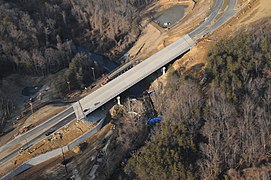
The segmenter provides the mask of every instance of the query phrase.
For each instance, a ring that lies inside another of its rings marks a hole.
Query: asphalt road
[[[21,148],[26,148],[31,145],[39,141],[45,137],[45,133],[51,129],[58,129],[63,126],[70,121],[75,118],[75,115],[72,107],[70,107],[65,110],[36,127],[23,134],[18,136],[14,139],[10,141],[6,144],[4,146],[0,147],[1,157],[0,164],[4,163],[5,162],[16,155],[20,149]],[[24,144],[20,146],[9,152],[7,150],[11,148],[16,146],[18,144]],[[4,152],[7,151],[6,153]]]
[[[209,16],[205,18],[205,20],[197,27],[188,34],[193,38],[197,35],[199,35],[204,30],[205,30],[206,27],[214,20],[223,4],[224,0],[217,0],[214,5],[212,10]]]
[[[229,4],[226,10],[220,19],[213,24],[210,29],[210,32],[212,32],[216,29],[218,28],[226,22],[234,15],[236,14],[237,10],[234,9],[237,2],[237,0],[230,0]]]
[[[185,36],[176,41],[153,55],[126,72],[122,74],[87,96],[81,99],[80,102],[82,108],[80,107],[79,103],[72,104],[74,108],[76,114],[79,119],[83,118],[83,114],[81,109],[88,109],[86,113],[87,115],[110,100],[123,92],[129,88],[145,78],[165,65],[170,62],[181,54],[185,53],[187,51],[195,45],[195,42],[191,39],[189,35],[185,35]]]
[[[94,92],[82,99],[80,101],[83,110],[88,109],[86,114],[90,113],[135,84],[170,62],[174,59],[180,55],[184,53],[194,46],[195,42],[193,41],[198,39],[198,34],[202,34],[206,33],[211,32],[216,29],[223,24],[236,13],[233,9],[236,3],[236,0],[231,0],[227,9],[220,19],[213,24],[210,29],[206,28],[215,18],[219,10],[222,6],[224,0],[217,0],[210,15],[196,28],[188,34],[163,49],[145,60],[123,74],[119,76]],[[22,135],[17,137],[9,142],[5,145],[0,148],[0,159],[1,157],[0,164],[6,161],[15,156],[20,148],[33,144],[38,141],[44,138],[44,134],[50,129],[57,129],[61,127],[75,118],[75,114],[81,119],[83,115],[81,108],[78,103],[74,103],[73,108],[71,107],[62,112]],[[16,146],[18,144],[24,144],[9,153],[6,151],[11,148]]]

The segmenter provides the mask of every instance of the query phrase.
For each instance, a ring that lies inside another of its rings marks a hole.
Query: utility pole
[[[120,95],[119,97],[118,95],[117,100],[118,105],[121,105],[120,99]]]
[[[95,73],[95,68],[93,67],[91,67],[93,76],[94,82],[96,80]]]
[[[68,177],[68,170],[66,165],[66,161],[63,149],[63,147],[60,142],[60,139],[58,142],[62,152],[63,161],[64,167],[65,165],[65,170]],[[59,133],[60,138],[62,141],[63,135],[63,134]]]
[[[70,81],[67,81],[68,87],[69,93],[71,89],[70,86]]]
[[[32,115],[33,115],[33,109],[32,98],[30,98],[29,103]]]

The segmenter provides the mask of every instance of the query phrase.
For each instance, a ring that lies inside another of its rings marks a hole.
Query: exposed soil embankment
[[[77,62],[82,60],[85,56],[77,56],[76,47],[80,46],[90,51],[109,56],[111,60],[116,59],[133,44],[140,32],[140,28],[137,23],[141,18],[139,15],[145,12],[144,7],[150,4],[153,0],[143,1],[133,0],[128,2],[124,0],[116,1],[106,0],[102,1],[86,0],[72,1],[68,0],[60,1],[40,1],[28,0],[26,4],[25,1],[14,1],[0,0],[0,6],[1,16],[0,27],[1,31],[0,36],[1,41],[0,54],[0,95],[2,102],[0,105],[0,133],[4,132],[11,127],[14,120],[14,114],[20,115],[22,102],[28,104],[26,98],[21,98],[20,85],[25,84],[36,85],[29,83],[33,77],[39,77],[39,79],[50,79],[50,75],[54,74],[54,80],[63,80],[57,83],[58,88],[64,91],[68,89],[67,82],[71,82],[70,85],[73,90],[81,89],[88,85],[104,73],[98,63],[87,63],[88,68],[80,67],[81,71],[76,71],[77,75],[73,72],[72,77],[80,77],[75,80],[64,75],[72,72],[72,68],[65,73],[57,74],[62,70],[75,65],[70,63],[75,57]],[[22,77],[10,82],[8,75],[18,74]],[[96,68],[94,73],[88,67]],[[93,61],[93,57],[88,57],[88,61]],[[73,88],[75,83],[79,83],[78,87]],[[86,81],[81,83],[80,79]],[[6,86],[7,81],[10,86]],[[20,105],[16,104],[20,101]],[[9,124],[5,127],[8,122]]]
[[[77,177],[90,178],[91,170],[94,164],[100,164],[96,175],[102,179],[108,178],[124,158],[130,155],[131,150],[139,148],[134,144],[139,145],[143,143],[146,134],[144,122],[148,118],[147,114],[154,111],[146,108],[152,107],[150,105],[144,106],[142,102],[146,103],[143,99],[143,101],[134,106],[132,105],[139,101],[131,103],[124,104],[124,108],[116,108],[114,112],[116,116],[113,119],[114,126],[110,138],[105,138],[107,133],[111,130],[110,129],[107,124],[104,129],[96,135],[92,137],[88,144],[87,148],[79,147],[80,151],[74,154],[74,160],[68,165],[68,169],[75,169],[72,173]],[[254,11],[251,3],[251,7],[246,9],[228,23],[218,30],[212,35],[203,39],[198,44],[198,45],[182,58],[173,64],[173,69],[180,75],[189,70],[196,65],[200,64],[198,71],[202,69],[202,64],[206,63],[206,59],[208,48],[212,47],[217,41],[225,36],[233,35],[236,30],[242,21],[250,23],[247,18],[250,14],[252,18],[256,14],[264,18],[266,13],[256,13],[259,11]],[[162,38],[168,38],[166,42],[172,42],[188,29],[177,31],[177,26],[172,29],[168,34],[164,35],[152,26],[147,32],[148,34],[142,36],[136,44],[136,48],[141,48],[145,44],[142,50],[142,56],[146,56],[147,53],[152,53],[162,47]],[[58,160],[51,164],[47,167],[43,166],[43,171],[38,170],[37,166],[30,171],[26,172],[21,176],[31,177],[31,173],[38,172],[42,174],[34,175],[49,178],[55,177],[60,179],[61,175],[65,174],[64,167],[58,163],[62,160]],[[154,89],[160,89],[162,94],[164,85],[166,87],[169,80],[173,81],[175,80],[165,76],[157,80]],[[162,108],[160,100],[161,99],[157,98],[153,100],[157,111]],[[196,11],[199,7],[197,4],[206,2],[204,7],[208,9],[207,1],[200,1],[192,8]],[[108,142],[110,142],[106,153],[101,153],[100,150],[102,150]],[[197,12],[197,15],[207,14],[209,11]],[[153,35],[150,41],[147,41],[149,33]],[[166,1],[161,0],[160,3],[165,2],[172,2],[180,2],[178,1]],[[255,6],[259,8],[263,6],[256,3]],[[189,27],[193,27],[199,20]],[[259,2],[267,2],[267,0],[262,0]],[[152,38],[158,38],[154,41]],[[270,10],[266,12],[270,14]],[[194,17],[189,21],[193,21]],[[175,79],[177,83],[179,79]],[[69,175],[71,175],[71,170],[70,170]],[[192,16],[188,15],[187,18]],[[138,52],[135,49],[134,52]],[[125,164],[125,161],[121,164]]]
[[[146,99],[127,101],[121,106],[115,105],[110,111],[107,121],[111,121],[111,123],[106,124],[101,130],[77,147],[73,148],[73,150],[65,154],[65,159],[70,159],[70,162],[67,164],[68,174],[65,173],[65,168],[60,164],[62,160],[61,158],[54,160],[54,163],[47,162],[42,165],[32,168],[23,173],[18,176],[19,179],[23,177],[44,178],[48,178],[61,179],[69,177],[73,175],[77,178],[85,179],[92,178],[93,174],[99,179],[108,179],[119,167],[124,158],[128,158],[131,151],[143,145],[145,140],[148,136],[148,129],[146,125],[146,120],[154,116],[155,112],[153,110],[148,97]],[[94,173],[92,171],[93,166],[98,166]],[[38,168],[43,168],[43,171],[42,171]],[[43,165],[47,164],[46,167]]]
[[[152,15],[159,13],[169,8],[173,7],[177,5],[186,5],[184,17],[176,22],[176,23],[169,28],[163,28],[159,27],[156,23],[152,21],[151,17],[146,17],[146,20],[141,23],[143,28],[145,27],[140,36],[133,47],[129,50],[129,54],[133,57],[134,56],[140,57],[142,59],[148,57],[156,52],[174,41],[179,38],[190,30],[196,27],[209,13],[212,2],[211,0],[201,0],[196,3],[191,0],[184,1],[172,0],[174,1],[166,0],[162,0],[157,2],[154,6],[149,9]]]

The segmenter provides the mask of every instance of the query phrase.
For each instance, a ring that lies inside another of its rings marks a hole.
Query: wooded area
[[[198,82],[192,82],[188,80],[183,82],[174,77],[166,89],[157,92],[158,102],[158,113],[163,116],[162,124],[157,124],[154,132],[146,144],[137,151],[129,160],[124,170],[130,177],[144,179],[191,179],[198,178],[202,179],[241,178],[271,179],[271,165],[271,141],[270,137],[271,127],[271,71],[270,66],[271,60],[270,31],[269,26],[261,26],[259,29],[241,33],[235,37],[223,40],[215,45],[209,53],[205,76],[208,80],[204,92]],[[254,168],[254,172],[249,174],[249,168]]]
[[[93,52],[107,56],[112,60],[123,54],[126,49],[134,42],[140,33],[140,29],[138,23],[140,20],[141,8],[155,0],[53,0],[44,0],[40,1],[34,0],[0,0],[0,87],[1,88],[1,79],[10,74],[16,74],[47,77],[50,74],[54,74],[63,69],[68,68],[64,75],[57,78],[55,85],[60,92],[60,94],[67,93],[68,89],[74,90],[83,88],[89,85],[94,79],[93,74],[90,68],[95,68],[95,74],[97,79],[102,73],[102,69],[95,61],[77,50],[80,48]],[[13,109],[7,108],[10,101],[5,94],[0,109],[0,116],[1,120],[0,129],[5,124],[2,120],[8,118]],[[70,81],[70,88],[66,85]]]
[[[76,53],[75,46],[81,46],[87,48],[91,51],[97,52],[105,55],[112,56],[112,59],[120,53],[132,43],[139,34],[139,30],[137,22],[141,18],[138,18],[139,13],[137,9],[153,0],[107,0],[93,1],[81,0],[77,1],[71,0],[39,1],[31,0],[14,0],[10,1],[4,0],[0,0],[0,78],[11,73],[24,73],[34,75],[48,75],[48,73],[54,73],[68,66],[71,59]]]

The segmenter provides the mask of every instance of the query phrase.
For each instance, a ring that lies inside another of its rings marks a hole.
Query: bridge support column
[[[164,67],[162,68],[163,76],[166,72],[166,67]]]
[[[119,97],[118,95],[117,100],[118,105],[121,105],[120,99],[120,95]]]
[[[85,115],[81,104],[80,101],[75,102],[73,105],[72,105],[76,116],[77,120],[80,120],[86,117]]]

